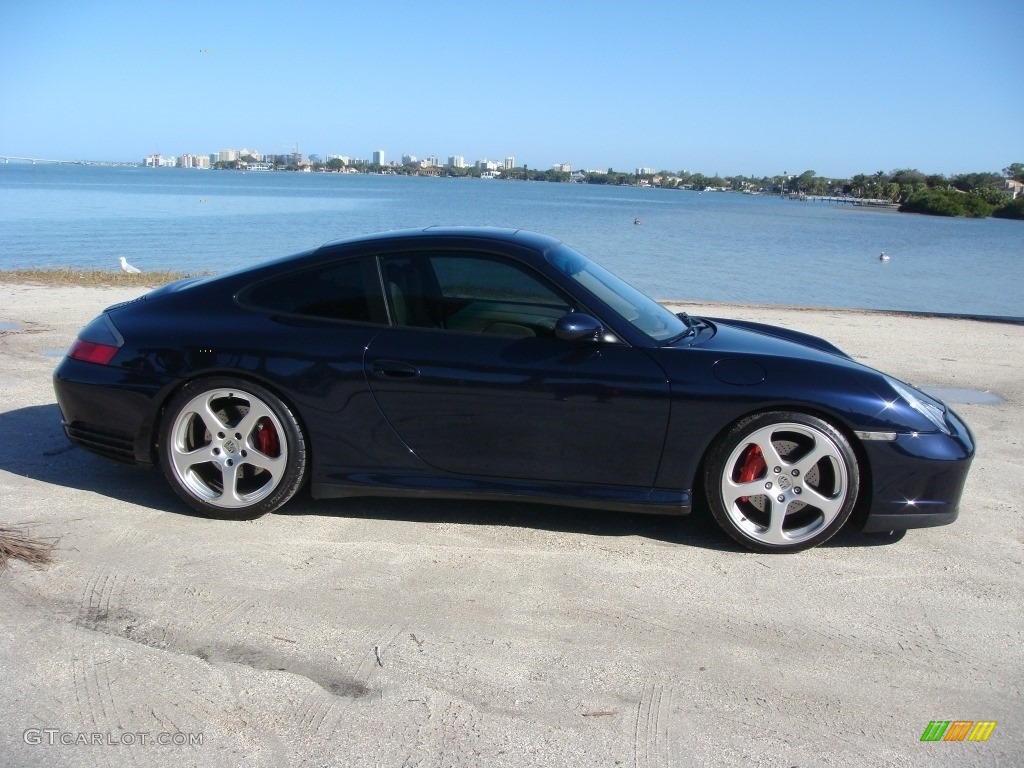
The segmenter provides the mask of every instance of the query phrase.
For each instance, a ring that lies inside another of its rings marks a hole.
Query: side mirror
[[[600,341],[604,333],[603,327],[597,319],[587,314],[576,312],[570,312],[559,318],[555,326],[555,336],[559,339],[567,341]]]

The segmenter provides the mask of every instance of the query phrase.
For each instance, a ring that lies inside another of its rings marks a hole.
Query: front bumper
[[[947,525],[957,520],[961,498],[975,450],[974,438],[966,424],[951,411],[947,411],[947,420],[951,427],[950,436],[938,432],[900,434],[895,441],[867,441],[863,443],[870,464],[872,503],[863,528],[864,532],[875,532]]]

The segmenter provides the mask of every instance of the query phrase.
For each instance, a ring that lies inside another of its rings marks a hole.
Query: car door
[[[367,347],[363,363],[371,391],[389,423],[413,453],[439,471],[469,475],[544,481],[652,487],[659,464],[669,416],[669,388],[665,373],[644,350],[623,343],[569,342],[554,337],[554,323],[562,314],[578,308],[574,301],[546,278],[514,258],[471,252],[439,252],[382,256],[381,269],[394,325],[378,334]]]

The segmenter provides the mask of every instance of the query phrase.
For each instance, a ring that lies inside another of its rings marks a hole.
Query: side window
[[[490,255],[466,253],[435,253],[383,258],[382,265],[394,323],[402,325],[521,337],[552,336],[556,320],[572,309],[567,298],[542,276],[513,261]]]
[[[285,313],[325,319],[361,322],[382,322],[383,318],[371,310],[372,302],[366,288],[365,274],[368,265],[366,259],[356,259],[296,272],[257,285],[243,295],[243,302],[260,308]]]
[[[564,306],[565,302],[550,288],[539,281],[536,275],[523,271],[519,266],[491,258],[450,256],[437,256],[431,260],[442,294],[450,298],[463,298],[472,300],[507,301],[531,304],[541,304],[553,306]]]

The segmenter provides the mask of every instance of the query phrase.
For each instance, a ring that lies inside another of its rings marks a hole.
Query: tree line
[[[692,189],[722,189],[801,196],[833,196],[886,201],[899,206],[900,211],[949,216],[1024,218],[1024,195],[1018,195],[1015,200],[1005,186],[1007,179],[1024,183],[1024,163],[1012,163],[1000,173],[980,172],[959,174],[948,177],[941,174],[926,174],[916,169],[898,169],[891,172],[879,171],[873,174],[858,174],[846,180],[819,176],[812,169],[797,175],[784,174],[772,177],[720,176],[706,177],[699,173],[681,172],[677,174],[662,171],[655,175],[661,185]]]
[[[978,172],[959,174],[948,178],[941,174],[925,174],[915,169],[899,169],[887,174],[882,170],[871,176],[859,174],[841,184],[843,193],[852,196],[887,200],[899,206],[899,211],[949,216],[1024,218],[1024,196],[1012,197],[1005,182],[1009,180],[1024,182],[1024,163],[1012,163],[1000,174],[992,172]]]
[[[1011,163],[1001,173],[979,172],[959,174],[950,177],[940,174],[926,174],[916,169],[898,169],[891,172],[879,171],[871,175],[858,174],[848,179],[836,179],[819,176],[812,169],[799,174],[756,178],[743,176],[720,178],[682,172],[675,176],[674,185],[695,189],[714,188],[738,191],[755,191],[785,195],[834,196],[883,200],[899,206],[900,211],[949,216],[1024,218],[1024,195],[1018,194],[1015,200],[1007,189],[1006,180],[1024,183],[1024,163]]]
[[[801,196],[833,196],[886,201],[899,206],[900,211],[946,216],[995,217],[1024,219],[1024,193],[1014,199],[1006,189],[1006,180],[1024,182],[1024,163],[1015,162],[1003,169],[1002,174],[991,172],[962,173],[948,177],[942,174],[926,174],[916,169],[898,169],[891,172],[879,171],[873,174],[858,174],[848,179],[824,177],[809,169],[796,176],[785,173],[774,176],[707,176],[699,172],[661,170],[650,173],[627,172],[613,170],[570,173],[554,169],[531,169],[525,165],[501,171],[500,177],[506,179],[562,183],[571,181],[601,185],[650,186],[677,189],[700,190],[710,189]],[[311,163],[311,171],[342,170],[350,166],[361,172],[412,175],[429,174],[452,177],[480,177],[484,171],[477,167],[457,168],[446,166],[426,170],[416,165],[378,165],[362,162],[346,166],[341,160],[333,159],[327,163]],[[299,170],[297,166],[275,162],[273,168],[281,170]],[[236,168],[242,164],[217,162],[216,168]]]
[[[784,174],[771,177],[721,176],[683,170],[676,173],[666,170],[645,174],[618,172],[611,168],[604,172],[589,171],[575,177],[579,181],[592,184],[643,185],[695,190],[710,189],[803,196],[831,196],[881,200],[897,205],[900,211],[949,216],[1024,218],[1024,194],[1013,197],[1005,186],[1008,180],[1024,183],[1024,163],[1011,163],[1001,173],[987,172],[962,173],[948,177],[942,174],[926,174],[916,169],[898,169],[891,172],[879,171],[873,174],[858,174],[846,180],[820,176],[811,169],[797,175]],[[514,169],[504,173],[506,177],[545,181],[570,181],[570,175],[559,171],[533,171]]]

